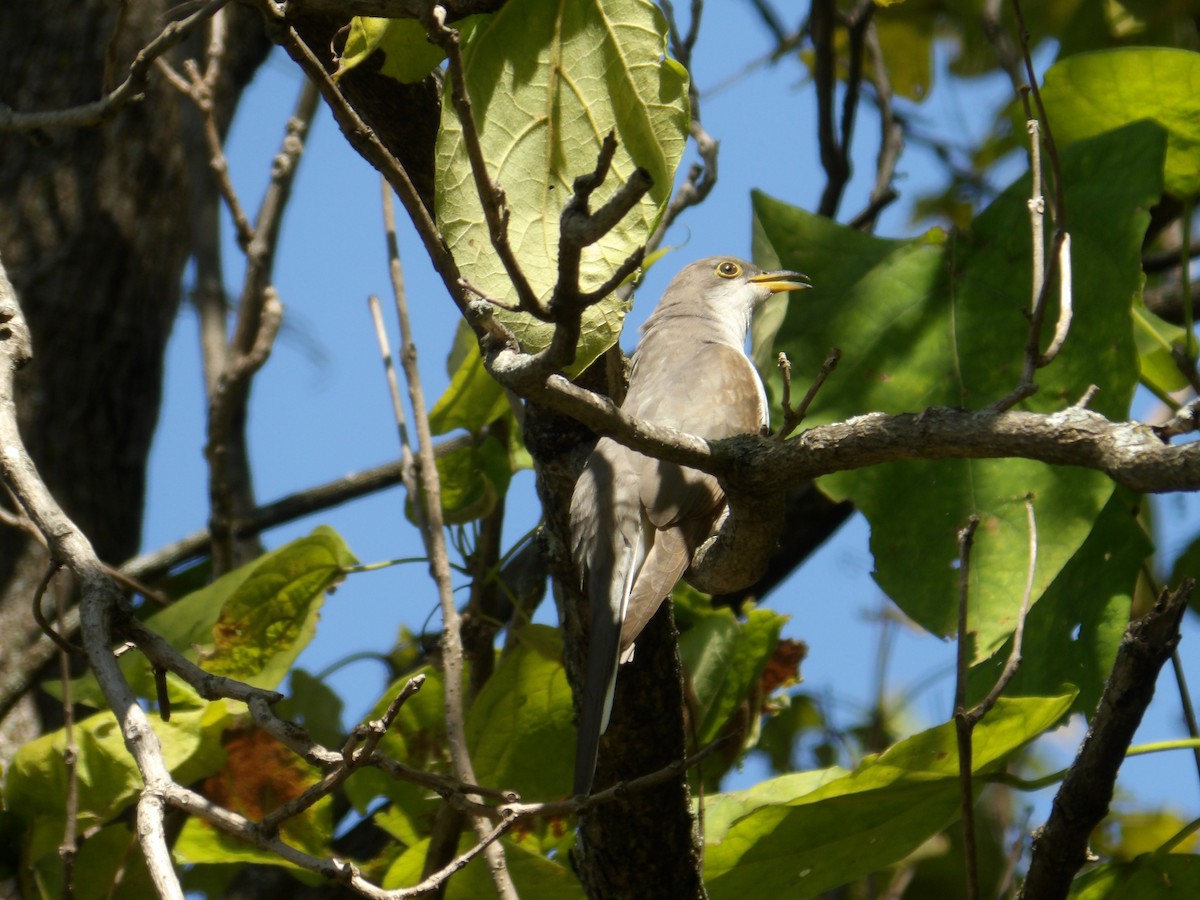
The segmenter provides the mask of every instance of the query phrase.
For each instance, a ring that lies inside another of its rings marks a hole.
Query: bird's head
[[[751,316],[758,307],[773,295],[811,287],[807,276],[788,270],[764,271],[751,263],[732,256],[718,256],[700,260],[685,267],[671,282],[646,327],[683,316],[694,316],[707,321],[725,335],[730,343],[739,346],[744,342]]]

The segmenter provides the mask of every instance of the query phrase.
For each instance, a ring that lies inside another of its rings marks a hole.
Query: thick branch
[[[1088,734],[1053,803],[1049,821],[1035,832],[1030,869],[1021,894],[1021,898],[1066,898],[1075,874],[1087,859],[1087,838],[1107,813],[1115,781],[1134,734],[1153,696],[1158,673],[1179,642],[1179,625],[1190,599],[1192,584],[1188,581],[1174,593],[1165,593],[1149,614],[1129,624]]]
[[[916,414],[871,413],[840,423],[813,428],[786,442],[749,435],[713,442],[630,416],[609,400],[555,375],[540,381],[524,378],[518,354],[508,349],[488,354],[487,367],[502,384],[642,453],[717,475],[729,498],[731,510],[716,538],[705,543],[693,557],[689,580],[706,590],[722,593],[738,589],[734,582],[761,574],[778,536],[777,508],[785,488],[831,473],[904,460],[1016,457],[1104,471],[1116,482],[1140,493],[1160,493],[1200,489],[1200,444],[1168,445],[1154,428],[1137,422],[1113,422],[1086,408],[1072,407],[1053,414],[935,407]],[[736,568],[721,572],[736,557]]]

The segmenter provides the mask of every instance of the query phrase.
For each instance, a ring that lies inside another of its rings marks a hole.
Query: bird
[[[589,457],[574,488],[569,515],[571,555],[590,609],[590,629],[578,728],[574,795],[591,793],[602,733],[608,726],[619,665],[631,659],[637,637],[687,570],[693,551],[711,535],[727,503],[715,476],[676,464],[660,461],[602,436]],[[787,270],[766,271],[730,255],[691,262],[675,276],[641,329],[622,410],[640,419],[712,440],[767,431],[769,419],[763,382],[744,350],[753,312],[772,295],[810,287],[807,276]]]

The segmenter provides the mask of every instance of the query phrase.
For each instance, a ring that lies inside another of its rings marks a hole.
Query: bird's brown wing
[[[654,530],[652,544],[633,584],[621,630],[620,651],[625,653],[686,571],[695,548],[708,537],[724,506],[724,494],[715,478],[707,473],[637,454],[630,454],[637,474],[644,515]],[[707,344],[685,365],[666,371],[640,371],[624,407],[638,417],[712,439],[757,432],[763,423],[762,388],[752,365],[742,352],[724,345]],[[674,387],[666,390],[666,378]]]
[[[638,417],[712,440],[759,431],[764,423],[765,409],[761,383],[751,363],[740,350],[721,344],[705,344],[694,356],[673,366],[650,372],[639,366],[623,408]],[[682,523],[691,518],[715,519],[725,499],[715,478],[696,470],[638,455],[636,462],[642,505],[654,527],[661,529]],[[684,529],[693,541],[696,527]]]

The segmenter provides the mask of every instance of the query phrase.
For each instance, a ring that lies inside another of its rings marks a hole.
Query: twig
[[[1067,221],[1067,212],[1065,204],[1064,187],[1061,175],[1061,167],[1050,121],[1046,113],[1034,68],[1029,44],[1030,36],[1024,21],[1019,0],[1011,0],[1021,46],[1021,54],[1038,119],[1044,133],[1046,153],[1050,162],[1050,173],[1053,179],[1054,201],[1052,216],[1058,228],[1062,229]]]
[[[1020,897],[1053,900],[1066,897],[1076,873],[1086,860],[1088,836],[1108,811],[1117,774],[1133,736],[1153,696],[1158,674],[1179,642],[1179,624],[1187,606],[1194,583],[1188,578],[1176,591],[1163,593],[1150,613],[1129,623],[1088,733],[1057,794],[1048,821],[1034,833],[1030,866]]]
[[[374,326],[383,364],[401,449],[400,473],[406,490],[414,505],[421,500],[418,488],[414,463],[397,376],[378,297],[372,294],[368,299],[369,308]],[[384,188],[385,208],[390,198],[390,188],[385,181]]]
[[[904,145],[904,129],[896,117],[892,105],[892,90],[875,20],[870,16],[864,37],[864,45],[871,58],[869,76],[875,88],[876,104],[880,118],[880,145],[876,163],[876,179],[866,208],[849,221],[852,227],[868,231],[873,229],[880,212],[900,195],[890,186]]]
[[[1023,85],[1020,55],[1000,20],[1001,8],[1004,0],[986,0],[981,15],[984,34],[992,45],[1000,65],[1008,75],[1014,91],[1020,92]]]
[[[303,151],[305,138],[316,111],[320,95],[311,81],[305,80],[280,148],[272,164],[272,173],[246,251],[246,270],[224,371],[217,377],[216,388],[210,397],[206,454],[209,464],[210,529],[213,539],[213,569],[216,576],[230,570],[236,563],[235,542],[231,535],[232,520],[253,504],[249,463],[245,445],[245,413],[253,376],[265,362],[272,349],[282,316],[282,307],[270,281],[282,221]]]
[[[1055,332],[1050,344],[1037,361],[1038,368],[1044,367],[1056,358],[1066,340],[1073,319],[1073,276],[1071,258],[1071,241],[1069,233],[1063,232],[1061,240],[1057,242],[1057,254],[1060,291],[1059,315],[1056,325]]]
[[[417,361],[417,350],[412,334],[395,230],[391,191],[384,187],[383,203],[390,269],[401,336],[400,358],[408,389],[418,443],[418,478],[420,493],[413,498],[413,510],[430,562],[431,573],[438,589],[443,621],[441,642],[447,743],[456,775],[463,783],[476,781],[466,742],[462,687],[463,655],[460,618],[454,601],[452,581],[443,525],[440,489],[432,438]],[[498,843],[488,842],[485,850],[490,874],[499,895],[506,900],[517,896],[505,863],[503,849]],[[472,821],[482,842],[488,839],[487,826],[483,820],[473,816]]]
[[[1194,400],[1176,410],[1171,419],[1161,425],[1155,427],[1155,431],[1165,443],[1173,437],[1193,432],[1200,429],[1200,400]]]
[[[700,161],[691,165],[684,181],[674,193],[660,222],[646,244],[645,251],[651,255],[660,245],[670,227],[685,210],[704,201],[715,185],[718,175],[718,142],[703,128],[700,106],[700,92],[693,78],[689,84],[689,97],[691,112],[690,133]],[[681,65],[691,71],[691,56],[698,38],[703,11],[703,0],[692,0],[690,7],[690,19],[686,35],[680,32],[673,4],[668,0],[663,0],[661,5],[668,23],[672,52]]]
[[[114,115],[129,102],[138,99],[150,68],[156,60],[187,37],[195,28],[214,15],[229,0],[210,0],[189,16],[181,20],[169,22],[158,35],[139,51],[122,83],[98,100],[85,104],[60,110],[31,112],[17,112],[0,103],[0,131],[33,131],[48,128],[90,126],[98,124]]]
[[[1020,83],[1019,70],[1013,68],[1010,75],[1025,107],[1030,143],[1031,198],[1029,202],[1033,253],[1030,321],[1021,376],[1016,387],[1008,395],[992,404],[992,409],[1008,410],[1038,390],[1034,377],[1037,369],[1048,365],[1058,354],[1067,336],[1072,316],[1070,241],[1066,229],[1066,211],[1064,189],[1057,149],[1038,86],[1030,51],[1029,36],[1022,17],[1019,0],[1011,0],[1020,40],[1021,56],[1028,80],[1027,85]],[[1045,354],[1039,350],[1041,331],[1049,298],[1049,285],[1056,266],[1060,275],[1060,311],[1054,337]],[[1043,141],[1053,183],[1054,200],[1051,212],[1055,226],[1048,272],[1045,260],[1045,240],[1043,222],[1045,202],[1042,192],[1044,177],[1041,157]],[[1003,61],[1013,52],[999,27],[997,4],[991,2],[984,12],[985,28]]]
[[[55,629],[45,617],[42,607],[42,602],[46,590],[56,574],[61,567],[60,563],[51,558],[34,594],[32,604],[32,614],[35,621],[44,634],[59,648],[61,652],[73,655],[84,655],[83,649],[67,639],[63,630],[65,626],[62,615],[59,616],[59,630]]]
[[[806,416],[808,409],[822,386],[839,364],[841,353],[840,348],[830,348],[822,366],[799,406],[793,409],[791,405],[791,365],[785,353],[779,352],[777,359],[777,364],[782,374],[783,384],[782,408],[784,413],[784,421],[776,437],[779,441],[785,440],[801,423]]]
[[[286,820],[300,814],[324,797],[328,796],[371,757],[393,723],[404,703],[418,692],[424,684],[425,675],[418,675],[409,679],[393,699],[381,718],[361,724],[354,729],[342,753],[343,763],[295,798],[279,806],[263,817],[258,826],[269,834],[274,835]]]
[[[966,526],[958,532],[959,570],[958,622],[956,652],[956,677],[954,713],[958,754],[963,851],[966,877],[966,895],[969,900],[979,900],[978,864],[976,850],[974,811],[974,795],[972,781],[972,725],[968,723],[966,712],[966,676],[969,665],[968,614],[970,590],[970,561],[975,532],[980,522],[979,516],[972,513]]]
[[[851,173],[850,151],[861,87],[863,67],[862,62],[867,28],[873,16],[874,4],[871,0],[860,0],[844,20],[848,33],[848,68],[842,100],[840,126],[835,125],[835,102],[837,91],[835,48],[835,26],[838,16],[836,5],[830,0],[814,0],[810,21],[814,48],[813,74],[817,92],[818,108],[818,137],[821,160],[827,178],[817,213],[830,219],[835,217]]]
[[[1179,248],[1153,253],[1147,253],[1142,260],[1143,271],[1147,274],[1156,274],[1165,270],[1179,268],[1182,260],[1187,261],[1200,257],[1200,241],[1185,243],[1181,242]]]

